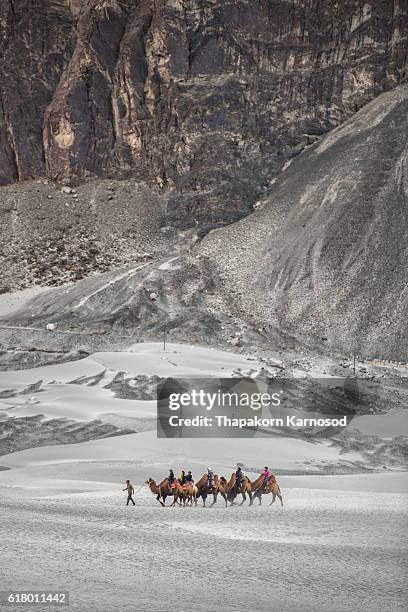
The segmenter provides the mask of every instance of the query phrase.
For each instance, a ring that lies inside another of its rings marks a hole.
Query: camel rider
[[[186,476],[186,480],[189,484],[193,484],[194,482],[194,481],[191,470],[189,470],[187,475]]]
[[[208,467],[207,471],[208,481],[208,488],[212,488],[214,483],[214,477],[213,472],[211,467]]]
[[[169,474],[168,481],[170,490],[171,489],[172,489],[175,483],[175,478],[174,473],[172,469],[170,469]]]
[[[263,471],[262,475],[264,479],[263,484],[263,488],[266,489],[268,484],[268,480],[269,480],[271,474],[267,466],[266,466]]]
[[[238,468],[235,473],[236,480],[236,484],[238,488],[240,488],[244,477],[241,467],[238,467]]]
[[[186,482],[186,475],[184,470],[182,470],[178,480],[181,485],[184,485]]]

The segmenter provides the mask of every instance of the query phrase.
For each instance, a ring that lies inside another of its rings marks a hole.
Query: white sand
[[[32,416],[41,414],[48,418],[67,418],[85,421],[99,419],[122,428],[129,428],[138,431],[155,428],[156,401],[132,401],[115,398],[111,390],[102,388],[111,382],[115,375],[120,371],[130,377],[140,375],[181,376],[208,376],[229,377],[238,369],[247,372],[260,370],[260,364],[241,355],[203,347],[175,344],[168,344],[164,352],[161,342],[134,344],[127,352],[112,352],[98,353],[82,360],[19,371],[0,372],[0,390],[15,390],[20,391],[33,384],[42,381],[41,392],[2,399],[0,406],[0,412],[16,417]],[[104,375],[97,385],[89,386],[68,383],[83,377],[91,377],[103,373]]]
[[[147,461],[151,462],[158,459],[162,462],[185,464],[186,458],[200,464],[205,468],[210,462],[214,468],[228,468],[232,470],[237,462],[241,461],[247,464],[262,467],[266,464],[284,469],[294,469],[303,465],[306,460],[338,462],[340,452],[328,442],[321,442],[314,444],[298,439],[277,437],[271,438],[242,439],[238,438],[224,439],[157,439],[155,430],[74,444],[42,447],[25,450],[1,457],[1,464],[5,466],[25,466],[77,460],[87,461],[115,460],[140,462]],[[361,459],[359,454],[342,454],[343,461],[353,461]]]
[[[61,382],[68,382],[77,378],[95,375],[106,369],[114,372],[122,371],[131,376],[142,375],[179,376],[229,376],[239,368],[245,372],[258,370],[261,366],[259,363],[240,354],[198,346],[178,344],[167,344],[164,352],[162,343],[144,343],[133,345],[127,352],[111,352],[95,353],[90,357],[82,360],[18,371],[0,372],[0,389],[13,387],[20,388],[43,379],[45,384],[52,381]]]
[[[1,399],[0,410],[10,416],[25,416],[42,414],[49,418],[67,418],[87,421],[98,419],[123,427],[135,428],[138,433],[74,444],[33,448],[0,457],[0,464],[17,469],[0,472],[0,495],[13,489],[13,483],[18,482],[18,488],[29,492],[34,487],[38,494],[45,491],[81,491],[85,483],[122,481],[127,468],[119,469],[119,465],[128,465],[136,482],[141,482],[150,476],[161,479],[171,467],[176,470],[191,467],[196,475],[202,473],[209,464],[220,474],[229,475],[239,461],[260,470],[266,464],[274,470],[315,471],[353,462],[365,462],[358,452],[341,454],[339,449],[324,441],[313,443],[294,438],[274,437],[250,439],[157,439],[155,428],[156,402],[116,399],[111,391],[103,388],[118,371],[126,371],[127,375],[229,376],[240,368],[245,371],[257,371],[260,364],[239,354],[186,345],[169,344],[165,353],[161,343],[145,343],[133,346],[125,353],[97,353],[85,360],[21,371],[0,373],[0,389],[24,389],[27,385],[43,380],[42,392]],[[308,476],[304,477],[285,477],[283,481],[294,487],[332,488],[333,477]],[[366,489],[365,478],[337,477],[335,488],[339,486]],[[386,421],[388,415],[358,417],[352,424],[367,428],[371,421],[378,430],[380,421]],[[67,384],[77,378],[99,374],[105,370],[105,375],[96,386]],[[377,482],[381,475],[380,489],[399,487],[393,484],[396,477],[389,474],[380,474],[369,482]],[[394,419],[401,419],[406,415],[398,410]]]
[[[212,508],[162,508],[146,489],[136,492],[136,507],[126,507],[122,484],[118,483],[116,491],[101,490],[82,494],[54,495],[41,499],[3,499],[0,507],[1,575],[2,589],[66,589],[70,591],[70,610],[77,612],[128,612],[139,611],[162,612],[175,605],[179,611],[209,612],[217,610],[267,612],[348,612],[353,611],[378,612],[385,609],[395,612],[405,611],[408,594],[405,565],[406,545],[406,495],[299,489],[284,490],[286,506],[263,506],[225,508],[220,502]]]
[[[144,483],[150,476],[159,481],[167,475],[170,464],[157,457],[147,457],[144,461],[112,460],[101,460],[97,461],[81,460],[57,462],[47,464],[41,463],[20,467],[0,472],[0,496],[15,498],[27,498],[97,491],[119,491],[125,479],[129,477],[138,488],[145,489]],[[367,474],[278,476],[278,481],[285,497],[289,489],[298,489],[372,492],[381,497],[388,493],[399,493],[408,494],[408,472],[383,472]],[[174,469],[185,467],[191,468],[196,478],[200,477],[207,466],[193,458],[186,461],[185,457],[181,466],[175,462],[171,464]],[[231,465],[218,466],[216,463],[213,468],[222,475],[229,476],[232,470]],[[249,472],[249,476],[254,479],[258,474]],[[408,510],[408,496],[405,509]]]
[[[109,414],[138,419],[156,419],[156,401],[127,400],[114,397],[110,390],[101,388],[78,385],[59,384],[57,385],[47,385],[43,392],[33,395],[24,395],[4,400],[0,406],[0,411],[7,412],[8,415],[18,417],[42,414],[49,418],[68,418],[83,421],[90,421],[96,419],[104,420],[104,415]]]

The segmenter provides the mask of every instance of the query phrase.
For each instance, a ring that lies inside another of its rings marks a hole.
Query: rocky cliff
[[[171,192],[167,208],[175,223],[185,226],[197,221],[203,225],[223,224],[245,215],[270,186],[270,182],[286,162],[321,135],[345,120],[371,99],[405,79],[407,59],[408,4],[406,0],[327,0],[239,0],[222,2],[214,0],[2,0],[0,10],[0,185],[42,177],[79,181],[97,176],[134,177]]]

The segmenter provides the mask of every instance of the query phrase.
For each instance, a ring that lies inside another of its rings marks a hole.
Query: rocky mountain
[[[407,277],[408,212],[408,85],[403,85],[376,98],[344,124],[304,151],[280,174],[253,214],[227,227],[212,231],[188,252],[83,280],[70,287],[52,290],[37,297],[19,313],[0,322],[12,328],[0,330],[4,346],[12,346],[21,336],[20,326],[29,327],[24,334],[26,348],[37,345],[54,350],[72,350],[80,343],[90,350],[113,344],[118,346],[129,338],[161,338],[165,327],[173,339],[237,345],[266,345],[284,349],[301,347],[345,356],[354,352],[363,357],[408,361],[408,341],[406,321],[408,316]],[[45,331],[47,323],[57,324],[57,330],[52,333]]]
[[[165,329],[176,339],[235,345],[271,343],[284,348],[304,346],[319,350],[407,360],[406,244],[407,240],[407,89],[406,80],[408,17],[407,0],[326,2],[289,0],[234,1],[196,0],[139,1],[121,0],[3,0],[0,9],[0,213],[0,292],[35,285],[75,284],[41,294],[18,313],[3,318],[0,336],[4,347],[21,346],[20,327],[25,327],[24,351],[40,345],[63,356],[83,342],[84,351],[125,342],[126,338],[160,337]],[[54,335],[44,331],[48,323],[56,326]]]
[[[232,1],[204,0],[2,0],[0,10],[0,185],[47,176],[51,180],[80,182],[91,177],[137,178],[168,192],[168,213],[172,223],[184,228],[195,223],[208,227],[232,222],[250,212],[251,206],[267,192],[271,181],[285,163],[326,132],[344,121],[375,96],[405,80],[407,59],[408,8],[406,0],[327,0],[236,0]]]
[[[218,286],[229,303],[272,336],[277,332],[300,344],[352,353],[373,357],[377,356],[406,361],[408,357],[408,293],[407,250],[408,234],[408,86],[401,86],[375,99],[352,118],[296,158],[278,178],[256,213],[233,225],[210,233],[200,246],[200,253],[211,267]]]

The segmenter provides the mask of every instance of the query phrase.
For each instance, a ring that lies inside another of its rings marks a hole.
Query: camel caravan
[[[216,503],[220,495],[224,501],[227,508],[228,502],[232,505],[236,504],[236,499],[242,496],[241,505],[249,498],[249,506],[253,504],[254,499],[258,499],[261,506],[262,496],[272,494],[271,506],[278,497],[283,507],[283,500],[280,488],[274,476],[266,466],[264,471],[256,480],[252,481],[245,475],[239,467],[228,480],[223,476],[214,475],[211,468],[195,483],[190,470],[186,476],[184,469],[179,478],[175,478],[173,470],[170,470],[169,476],[158,483],[150,477],[146,482],[159,503],[164,507],[167,497],[172,498],[172,508],[176,505],[193,505],[197,506],[198,498],[202,497],[204,508],[208,496],[213,496],[212,506]]]

